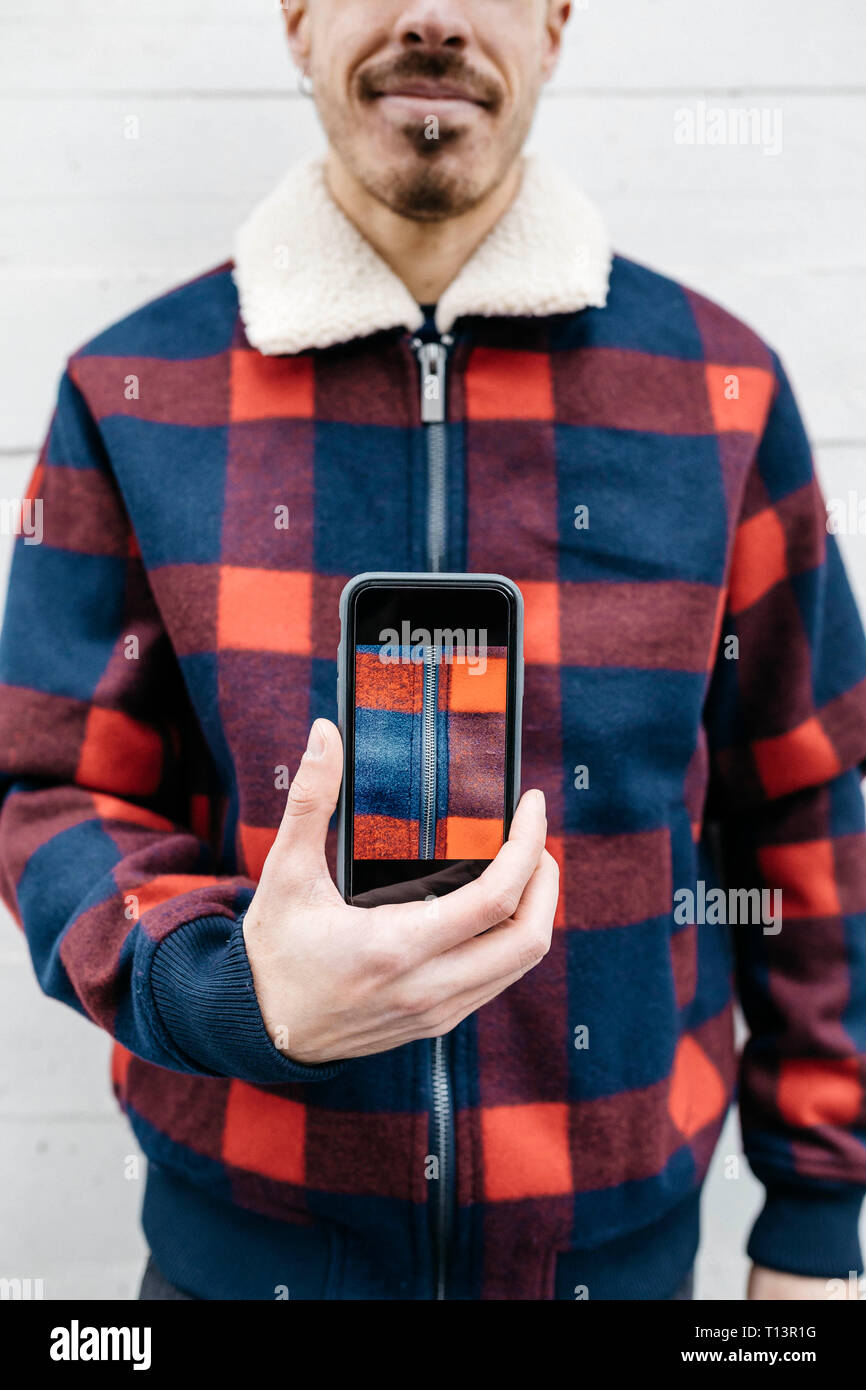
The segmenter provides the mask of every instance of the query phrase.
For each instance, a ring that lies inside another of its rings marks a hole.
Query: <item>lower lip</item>
[[[478,111],[482,109],[478,103],[465,97],[404,94],[400,93],[389,93],[378,96],[376,101],[387,109],[422,117],[441,110],[455,111]]]

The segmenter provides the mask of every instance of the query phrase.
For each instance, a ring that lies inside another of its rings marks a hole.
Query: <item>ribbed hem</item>
[[[280,1053],[267,1034],[257,1000],[243,936],[243,916],[235,921],[221,915],[198,918],[174,930],[157,948],[152,959],[150,978],[154,1001],[165,1028],[179,1052],[199,1071],[262,1085],[331,1079],[345,1067],[345,1061],[307,1067]]]
[[[746,1252],[754,1262],[771,1269],[818,1278],[844,1278],[850,1273],[862,1274],[863,1266],[858,1230],[859,1216],[865,1189],[837,1183],[796,1186],[763,1178],[767,1186],[766,1202],[752,1230]]]
[[[583,1288],[591,1301],[608,1300],[616,1301],[671,1300],[684,1284],[694,1264],[700,1239],[700,1189],[649,1225],[593,1248],[562,1252],[557,1256],[554,1297],[558,1300],[575,1300]]]
[[[159,1271],[171,1284],[196,1298],[210,1300],[275,1300],[282,1285],[292,1300],[422,1301],[430,1299],[429,1275],[424,1259],[405,1228],[405,1240],[385,1239],[377,1246],[372,1228],[359,1247],[345,1226],[345,1210],[339,1202],[329,1218],[315,1212],[311,1223],[273,1219],[234,1204],[228,1182],[224,1195],[202,1189],[190,1178],[149,1160],[142,1219],[145,1236]],[[590,1300],[666,1300],[688,1296],[682,1287],[692,1267],[699,1241],[699,1191],[647,1227],[591,1250],[562,1253],[558,1258],[553,1299],[574,1302],[578,1284],[586,1287]]]
[[[144,1233],[160,1273],[170,1283],[194,1298],[209,1300],[319,1300],[335,1298],[334,1281],[340,1277],[340,1244],[336,1227],[272,1219],[232,1204],[227,1193],[225,1201],[151,1161],[149,1162],[142,1217]]]

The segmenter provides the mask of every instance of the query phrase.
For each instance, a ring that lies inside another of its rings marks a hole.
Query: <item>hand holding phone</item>
[[[365,908],[346,904],[331,878],[325,856],[325,834],[340,791],[344,754],[338,728],[319,718],[311,729],[310,742],[289,791],[283,818],[244,921],[245,944],[264,1024],[275,1046],[298,1062],[312,1065],[386,1051],[416,1039],[439,1037],[506,989],[541,960],[549,948],[558,893],[558,866],[544,847],[547,825],[542,792],[527,791],[514,812],[506,842],[480,875],[444,896]]]

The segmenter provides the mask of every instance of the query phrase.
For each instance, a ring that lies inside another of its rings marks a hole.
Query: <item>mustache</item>
[[[358,91],[362,101],[372,101],[384,91],[393,90],[400,82],[420,78],[433,81],[452,82],[460,87],[465,93],[495,114],[502,105],[504,95],[499,84],[475,71],[456,53],[449,51],[422,51],[410,50],[391,61],[379,63],[361,71],[358,76]]]

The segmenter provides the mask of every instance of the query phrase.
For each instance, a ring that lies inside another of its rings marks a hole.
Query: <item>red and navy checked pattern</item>
[[[421,812],[422,752],[423,666],[412,660],[411,649],[399,647],[394,654],[406,659],[383,665],[379,646],[357,646],[355,651],[354,778],[353,850],[357,859],[418,859]]]
[[[507,686],[507,659],[504,647],[487,647],[482,654],[457,648],[441,651],[436,663],[435,704],[436,811],[433,859],[492,859],[503,843],[505,787],[505,725]],[[425,669],[419,648],[398,647],[387,649],[393,660],[382,662],[380,646],[358,646],[355,657],[355,692],[354,853],[356,858],[418,859],[419,855],[424,751],[422,727]]]
[[[447,794],[444,815],[437,826],[436,857],[451,859],[492,859],[502,846],[504,821],[507,684],[507,649],[491,646],[486,648],[483,668],[465,660],[448,661],[440,667],[437,696],[443,722],[447,751]]]
[[[461,1025],[451,1039],[457,1128],[456,1292],[479,1298],[551,1296],[556,1256],[637,1232],[699,1187],[735,1084],[731,969],[753,1033],[740,1073],[747,1152],[771,1192],[750,1247],[766,1263],[799,1268],[807,1213],[859,1196],[866,1179],[866,862],[859,765],[866,755],[866,650],[790,388],[773,353],[722,310],[649,271],[617,259],[607,308],[551,318],[461,320],[449,370],[449,569],[508,573],[525,595],[524,785],[543,787],[562,884],[553,948],[541,966]],[[394,1296],[429,1297],[426,1051],[422,1044],[323,1071],[292,1066],[256,1034],[237,929],[284,808],[283,769],[297,766],[313,716],[333,715],[339,590],[358,571],[425,569],[425,470],[415,361],[405,334],[383,333],[332,350],[265,359],[246,344],[227,267],[136,313],[73,356],[31,491],[44,500],[44,545],[17,544],[0,656],[3,802],[0,832],[3,894],[25,927],[41,984],[115,1034],[117,1088],[149,1156],[236,1208],[343,1232],[346,1276],[376,1268]],[[672,893],[714,875],[709,853],[716,823],[733,883],[782,889],[782,933],[674,922]],[[202,964],[183,996],[166,962],[175,946]],[[222,1034],[205,1007],[224,987],[241,1024]],[[850,1251],[826,1235],[813,1272],[838,1273]]]

